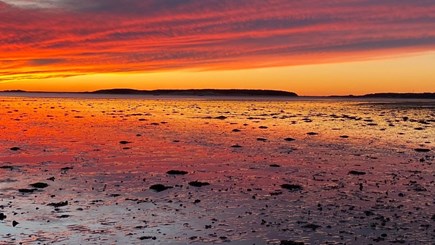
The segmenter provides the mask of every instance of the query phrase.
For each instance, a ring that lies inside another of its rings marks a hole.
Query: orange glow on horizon
[[[56,77],[38,80],[31,79],[5,82],[0,83],[0,90],[19,89],[35,91],[74,92],[113,88],[129,88],[149,90],[156,89],[226,88],[263,89],[276,89],[296,92],[300,95],[310,95],[314,96],[360,94],[379,92],[435,92],[435,71],[432,67],[431,61],[435,60],[435,53],[423,54],[385,59],[340,63],[333,63],[313,65],[233,70],[209,70],[205,71],[183,70],[129,74],[119,73],[96,74],[61,78]]]

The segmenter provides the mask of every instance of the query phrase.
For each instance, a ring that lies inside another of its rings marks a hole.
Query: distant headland
[[[431,93],[427,92],[425,93],[374,93],[362,95],[356,95],[358,96],[353,95],[341,96],[330,96],[328,97],[341,98],[391,98],[412,99],[435,99],[435,93]]]
[[[294,97],[298,96],[296,93],[292,92],[276,90],[267,90],[245,89],[188,89],[184,90],[172,89],[148,90],[121,89],[120,89],[109,89],[105,90],[98,90],[90,93],[99,94],[132,94],[155,95],[163,95],[186,96],[271,96],[290,97]]]
[[[170,89],[148,90],[139,90],[133,89],[120,88],[116,89],[107,89],[99,90],[91,92],[67,92],[73,94],[101,94],[124,95],[144,95],[167,96],[238,96],[247,97],[254,96],[277,97],[295,97],[299,96],[296,93],[292,92],[276,90],[243,89]],[[8,90],[0,92],[13,93],[54,93],[52,92],[32,92],[21,90]]]
[[[243,97],[306,97],[304,96],[300,96],[293,92],[278,90],[245,89],[169,89],[147,90],[142,90],[123,88],[116,88],[114,89],[105,89],[88,92],[52,92],[36,91],[14,90],[8,90],[0,91],[0,93],[42,93],[65,94],[96,94],[119,95],[141,95],[164,96],[199,96],[234,97],[238,96]],[[310,96],[308,97],[331,98],[354,98],[358,99],[371,98],[376,98],[421,99],[435,99],[435,92],[426,92],[424,93],[374,93],[362,95],[343,95],[321,96]]]

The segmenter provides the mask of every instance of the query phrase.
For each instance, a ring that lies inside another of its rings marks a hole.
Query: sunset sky
[[[162,88],[239,88],[276,89],[292,91],[302,95],[359,94],[377,92],[435,92],[435,0],[427,0],[262,0],[0,0],[0,90],[15,89],[46,91],[86,91],[107,88],[157,89]]]

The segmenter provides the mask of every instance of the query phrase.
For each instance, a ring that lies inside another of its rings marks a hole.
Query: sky
[[[62,0],[0,0],[0,90],[15,89],[38,91],[86,91],[110,88],[134,88],[138,89],[231,88],[274,89],[292,91],[302,95],[330,95],[361,94],[377,92],[435,92],[435,0],[303,0]]]

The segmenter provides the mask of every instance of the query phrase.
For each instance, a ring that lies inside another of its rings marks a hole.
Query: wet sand
[[[223,100],[216,98],[107,98],[48,98],[3,96],[0,100],[0,244],[153,244],[191,244],[217,243],[240,244],[394,244],[431,244],[435,239],[435,187],[435,167],[435,102],[420,100],[309,100],[305,99],[283,100]]]

